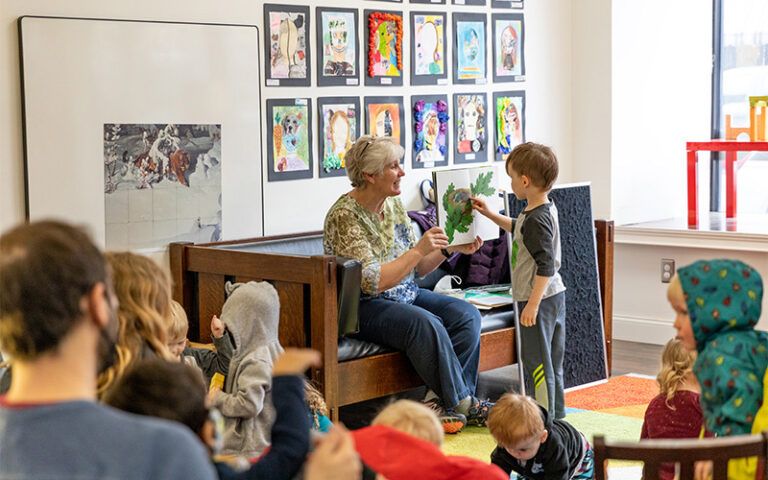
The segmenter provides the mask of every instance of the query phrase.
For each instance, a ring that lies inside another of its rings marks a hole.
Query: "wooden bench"
[[[310,347],[321,352],[323,366],[312,370],[312,378],[317,382],[329,408],[332,420],[337,420],[340,406],[405,391],[423,384],[408,360],[402,353],[340,335],[337,290],[337,257],[319,254],[280,253],[284,244],[322,253],[322,232],[305,233],[204,244],[175,243],[170,245],[170,259],[174,298],[183,305],[189,316],[191,340],[207,340],[210,336],[209,320],[213,314],[220,314],[225,298],[224,283],[228,281],[262,280],[271,282],[277,289],[281,301],[279,336],[283,346]],[[484,316],[481,338],[480,372],[516,363],[514,328],[507,315],[495,314]],[[610,336],[613,272],[613,222],[597,220],[595,224],[606,336],[606,351],[610,363]]]

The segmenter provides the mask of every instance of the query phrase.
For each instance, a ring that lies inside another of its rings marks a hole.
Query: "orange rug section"
[[[639,410],[631,407],[642,405],[643,409],[660,392],[655,380],[630,376],[619,376],[611,378],[605,383],[565,393],[567,407],[586,410],[597,411],[614,410],[610,413],[620,413],[615,410],[623,408],[630,410]],[[637,412],[633,412],[628,416],[637,416]]]

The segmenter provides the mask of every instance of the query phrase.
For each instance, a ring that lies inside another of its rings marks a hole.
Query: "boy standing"
[[[506,159],[506,170],[510,177],[512,190],[518,199],[527,201],[526,209],[515,220],[490,210],[482,200],[473,198],[473,208],[493,221],[506,231],[513,231],[512,264],[512,294],[515,301],[519,302],[521,331],[522,359],[526,374],[526,388],[540,404],[544,406],[555,419],[565,418],[565,407],[563,377],[563,364],[565,341],[565,287],[558,272],[561,261],[561,250],[557,208],[547,197],[558,175],[558,164],[556,156],[549,147],[529,142],[517,146]]]
[[[563,480],[576,479],[594,479],[594,465],[593,450],[584,436],[570,424],[562,420],[553,419],[546,410],[529,397],[509,393],[502,396],[491,411],[488,420],[488,428],[498,445],[491,455],[491,462],[509,474],[514,470],[524,479],[559,479]]]

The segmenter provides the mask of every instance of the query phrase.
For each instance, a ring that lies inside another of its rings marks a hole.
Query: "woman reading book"
[[[409,218],[399,197],[401,190],[403,148],[389,137],[372,137],[367,135],[359,138],[346,154],[346,169],[353,188],[338,199],[326,215],[324,230],[324,249],[326,254],[358,259],[362,265],[362,295],[359,309],[360,327],[359,338],[403,351],[429,389],[424,401],[439,413],[445,432],[456,433],[466,424],[484,425],[491,404],[475,398],[479,359],[480,315],[475,307],[464,301],[418,288],[414,275],[424,276],[439,266],[452,251],[471,254],[483,245],[479,237],[471,243],[448,247],[448,237],[440,227],[431,228],[417,241]]]

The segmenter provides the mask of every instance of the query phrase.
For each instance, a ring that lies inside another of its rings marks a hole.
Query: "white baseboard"
[[[618,315],[613,314],[613,339],[660,345],[664,345],[670,339],[674,337],[676,333],[672,325],[669,321],[662,321],[650,318],[636,317]]]

